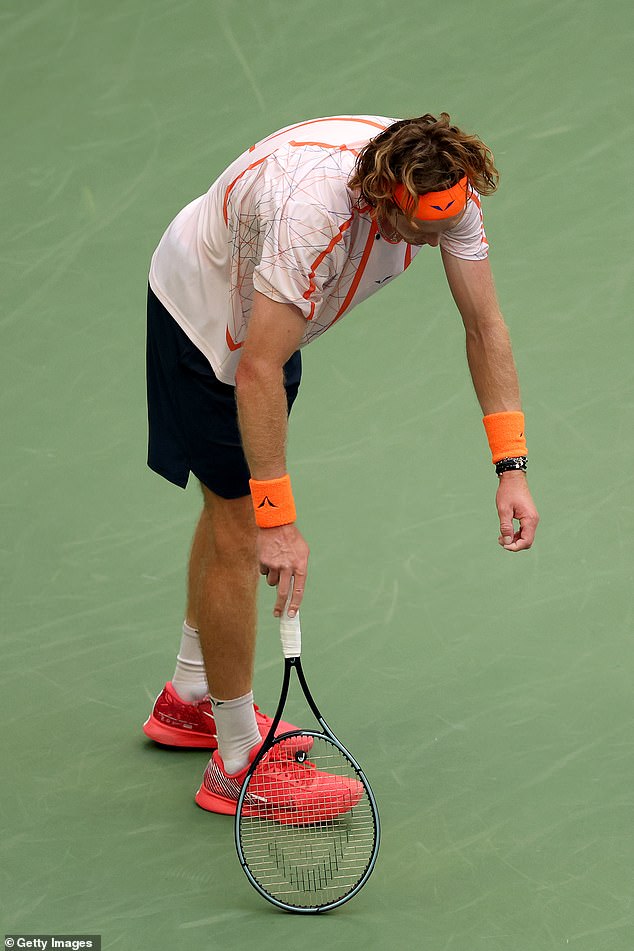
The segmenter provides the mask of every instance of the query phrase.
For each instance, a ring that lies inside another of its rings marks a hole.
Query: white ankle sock
[[[208,688],[203,658],[200,646],[198,631],[183,622],[182,637],[174,674],[172,678],[172,684],[177,694],[184,702],[191,703],[199,702],[208,692]]]
[[[253,692],[242,697],[224,701],[219,701],[212,697],[211,700],[216,726],[219,753],[226,771],[230,775],[238,773],[248,765],[250,749],[262,740],[258,727],[253,706]]]

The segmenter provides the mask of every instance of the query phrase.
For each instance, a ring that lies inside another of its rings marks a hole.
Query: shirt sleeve
[[[306,319],[313,320],[317,315],[323,302],[325,289],[336,281],[343,270],[346,258],[352,214],[348,206],[333,209],[332,196],[324,195],[321,200],[308,200],[302,196],[289,198],[277,207],[274,203],[259,215],[263,231],[261,256],[253,275],[253,285],[256,290],[275,301],[292,303],[299,308]]]
[[[475,193],[469,198],[465,213],[457,225],[451,229],[442,233],[439,243],[442,249],[461,259],[468,260],[482,260],[487,258],[489,247],[484,228],[480,197]]]

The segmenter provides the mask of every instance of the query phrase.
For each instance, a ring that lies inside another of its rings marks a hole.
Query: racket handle
[[[288,609],[288,604],[287,604],[280,618],[280,634],[282,645],[283,654],[285,658],[299,657],[301,654],[301,636],[300,617],[298,611],[294,618],[290,618],[287,613]]]

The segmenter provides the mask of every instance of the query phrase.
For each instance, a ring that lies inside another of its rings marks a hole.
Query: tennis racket
[[[326,724],[309,690],[301,665],[301,633],[299,615],[291,619],[285,610],[279,623],[284,659],[284,674],[279,703],[270,729],[246,776],[238,801],[235,822],[235,840],[239,860],[250,882],[262,896],[281,909],[306,913],[317,913],[337,908],[357,894],[373,870],[379,849],[380,827],[376,802],[369,784],[359,765]],[[275,731],[284,711],[293,668],[296,673],[306,700],[319,725],[319,730],[297,730],[275,737]]]

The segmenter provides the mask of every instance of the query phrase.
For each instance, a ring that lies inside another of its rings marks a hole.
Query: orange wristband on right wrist
[[[491,414],[484,416],[483,421],[492,455],[492,460],[494,464],[505,458],[524,457],[528,456],[524,430],[525,425],[524,414],[520,411],[510,411]]]
[[[257,480],[251,479],[249,483],[255,516],[256,524],[261,528],[270,528],[292,523],[296,520],[296,511],[291,487],[290,476],[287,474],[280,478],[269,480]]]

